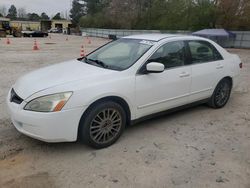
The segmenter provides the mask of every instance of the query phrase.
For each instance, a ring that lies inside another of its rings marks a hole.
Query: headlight
[[[27,105],[23,108],[26,110],[40,112],[52,112],[61,111],[61,110],[72,95],[72,92],[64,92],[66,93],[61,93],[49,95],[37,98],[33,100],[26,104]]]

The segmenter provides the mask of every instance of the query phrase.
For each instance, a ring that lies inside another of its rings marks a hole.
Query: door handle
[[[188,77],[191,75],[187,72],[183,72],[179,75],[181,78]]]
[[[216,66],[216,69],[222,69],[224,66],[220,64]]]

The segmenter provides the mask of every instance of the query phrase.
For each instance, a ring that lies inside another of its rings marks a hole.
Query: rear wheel
[[[125,127],[126,123],[126,115],[124,110],[120,105],[116,103],[111,101],[107,101],[97,105],[95,105],[89,110],[83,116],[80,123],[79,135],[82,141],[92,147],[99,149],[107,147],[111,145],[117,141],[121,135]]]
[[[212,96],[210,99],[209,104],[208,102],[209,106],[210,106],[214,108],[220,108],[224,107],[227,103],[230,97],[231,93],[232,85],[230,80],[228,79],[224,79],[220,81],[216,87]]]

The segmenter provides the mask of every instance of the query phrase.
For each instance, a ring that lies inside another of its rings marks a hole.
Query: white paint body
[[[240,71],[239,65],[240,61],[239,56],[231,54],[212,41],[202,38],[190,36],[175,36],[159,34],[148,34],[146,35],[129,36],[124,38],[130,38],[148,40],[152,40],[156,43],[131,67],[123,71],[117,71],[105,69],[74,60],[43,68],[25,75],[16,82],[13,87],[16,93],[24,100],[20,105],[10,102],[10,92],[7,98],[7,102],[12,121],[18,131],[34,138],[48,142],[66,142],[75,141],[77,138],[79,122],[86,109],[94,102],[104,97],[115,96],[119,97],[126,101],[129,107],[131,114],[131,120],[135,120],[144,116],[152,114],[183,105],[211,97],[214,90],[219,81],[225,77],[232,77],[234,87],[238,84]],[[198,64],[187,65],[171,69],[167,69],[161,73],[157,73],[138,75],[137,71],[156,50],[162,45],[172,41],[184,41],[186,40],[202,40],[210,42],[221,54],[224,60],[213,62]],[[23,109],[26,104],[33,99],[43,96],[67,91],[73,91],[73,94],[69,100],[60,112],[52,112],[48,113],[27,111]]]

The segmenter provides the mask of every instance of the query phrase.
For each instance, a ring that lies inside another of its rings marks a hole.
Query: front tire
[[[230,97],[232,88],[232,84],[230,80],[228,79],[224,79],[220,81],[216,87],[213,94],[208,103],[209,106],[216,109],[224,107],[227,103]]]
[[[126,114],[123,108],[118,104],[114,102],[110,101],[106,101],[99,104],[96,104],[91,107],[86,112],[82,117],[80,123],[79,132],[79,136],[82,141],[88,145],[94,148],[99,149],[107,147],[115,143],[119,138],[123,132],[126,124]]]

